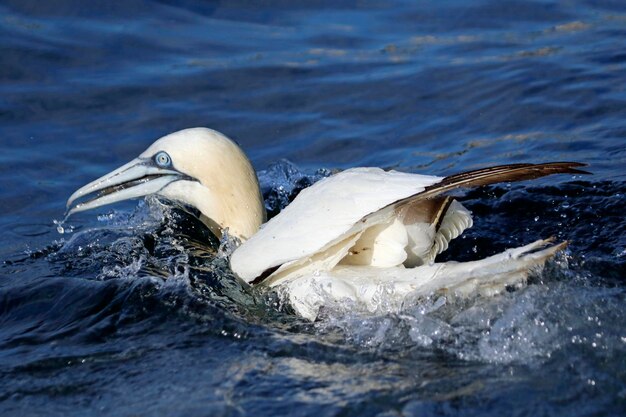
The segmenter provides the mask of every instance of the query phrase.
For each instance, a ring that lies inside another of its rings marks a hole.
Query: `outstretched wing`
[[[418,208],[420,199],[426,201],[455,188],[486,185],[491,183],[527,180],[558,173],[586,174],[578,168],[584,164],[568,162],[539,164],[517,164],[493,167],[453,175],[445,178],[395,172],[386,172],[377,168],[361,168],[351,169],[325,179],[302,191],[291,204],[234,252],[231,258],[231,268],[241,278],[250,283],[257,283],[271,276],[274,282],[296,270],[331,268],[339,262],[367,229],[384,224],[392,225],[400,215],[406,215],[406,211]],[[444,246],[443,242],[437,243],[435,238],[434,245]],[[452,232],[447,241],[455,237]],[[437,248],[437,252],[446,248]]]
[[[502,182],[513,182],[534,179],[553,174],[561,174],[565,173],[578,174],[590,174],[588,171],[577,169],[587,165],[582,163],[572,162],[550,162],[552,163],[532,164],[512,164],[497,166],[476,170],[466,172],[445,177],[441,182],[427,187],[424,193],[420,194],[419,198],[429,198],[457,188],[482,186]],[[408,202],[412,200],[412,196],[405,200]]]

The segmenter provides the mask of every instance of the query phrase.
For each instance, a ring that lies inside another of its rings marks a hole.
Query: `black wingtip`
[[[577,169],[572,169],[568,172],[576,174],[589,175],[593,175],[593,173],[588,171]]]
[[[586,163],[576,162],[552,162],[546,163],[536,164],[537,167],[554,165],[555,167],[559,167],[562,171],[559,173],[568,173],[586,175],[593,175],[593,173],[585,170],[579,169],[577,168],[584,167],[590,166]]]

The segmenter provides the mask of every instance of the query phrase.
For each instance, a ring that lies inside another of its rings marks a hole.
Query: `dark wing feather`
[[[418,198],[431,198],[447,191],[462,187],[471,187],[482,186],[502,182],[510,182],[534,179],[553,174],[562,174],[566,173],[575,174],[591,174],[588,172],[577,168],[585,166],[585,164],[574,162],[550,162],[552,163],[532,164],[510,164],[470,171],[445,177],[441,182],[428,187],[421,193],[395,203],[396,204],[403,204]]]
[[[440,226],[441,220],[449,207],[452,200],[447,198],[436,198],[434,202],[421,209],[417,206],[413,207],[408,207],[418,200],[431,199],[442,193],[461,187],[481,186],[501,182],[507,182],[533,179],[553,174],[565,173],[580,174],[590,174],[585,171],[576,168],[586,165],[574,162],[554,162],[541,164],[513,164],[498,166],[466,172],[446,177],[440,182],[428,187],[422,192],[390,204],[386,208],[392,207],[396,210],[406,209],[410,212],[414,209],[414,213],[405,213],[415,221],[428,219],[432,222],[436,222],[436,228]],[[254,279],[253,284],[265,283],[267,279],[271,280],[272,274],[282,265],[278,265],[268,269]],[[361,219],[364,224],[373,213]]]

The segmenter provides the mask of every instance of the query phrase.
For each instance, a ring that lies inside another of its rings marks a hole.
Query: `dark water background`
[[[321,2],[268,1],[261,7],[242,2],[160,1],[127,0],[116,2],[5,0],[0,3],[0,228],[0,415],[38,415],[195,416],[238,415],[391,416],[479,415],[556,416],[624,415],[626,411],[626,339],[624,203],[626,155],[626,5],[621,1],[577,1]],[[366,165],[442,175],[491,164],[571,160],[589,163],[593,177],[561,176],[524,184],[502,185],[468,192],[463,202],[475,213],[475,226],[441,259],[474,259],[551,234],[572,242],[569,250],[526,287],[494,298],[459,301],[432,298],[398,313],[372,317],[329,312],[324,320],[310,325],[287,313],[272,299],[239,287],[201,231],[190,232],[192,219],[159,201],[132,202],[75,217],[61,234],[53,220],[62,220],[65,200],[76,188],[133,158],[161,135],[191,126],[210,126],[238,140],[260,172],[269,205],[285,202],[291,188],[314,180],[316,170]]]

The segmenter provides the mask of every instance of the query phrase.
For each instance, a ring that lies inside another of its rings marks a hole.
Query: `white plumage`
[[[356,168],[341,172],[333,176],[321,180],[301,192],[296,199],[277,216],[264,225],[257,233],[241,245],[231,258],[231,265],[235,273],[247,282],[251,282],[269,268],[280,266],[282,270],[289,268],[295,262],[304,261],[345,239],[389,219],[383,216],[361,222],[367,216],[397,201],[421,192],[428,186],[441,181],[441,177],[419,175],[396,172],[386,172],[378,168]],[[254,256],[259,253],[265,253],[263,257]]]
[[[278,215],[261,227],[265,213],[256,175],[244,153],[236,144],[218,132],[203,128],[193,128],[174,133],[158,140],[135,160],[76,191],[68,201],[69,214],[152,193],[195,206],[200,212],[201,218],[218,238],[226,230],[242,242],[231,256],[230,265],[235,274],[252,285],[278,288],[302,317],[313,321],[326,303],[347,299],[369,311],[379,311],[382,306],[400,306],[407,295],[424,296],[436,291],[450,291],[461,295],[475,292],[494,293],[509,285],[524,282],[531,267],[540,266],[565,244],[542,248],[552,242],[543,240],[478,261],[434,263],[436,256],[447,248],[450,241],[472,226],[471,213],[457,201],[445,196],[445,192],[463,186],[478,186],[496,182],[525,180],[556,173],[581,173],[578,163],[517,164],[490,168],[444,177],[402,173],[374,168],[353,168],[324,179],[301,192],[295,200]],[[76,204],[75,201],[97,192],[91,200]]]

